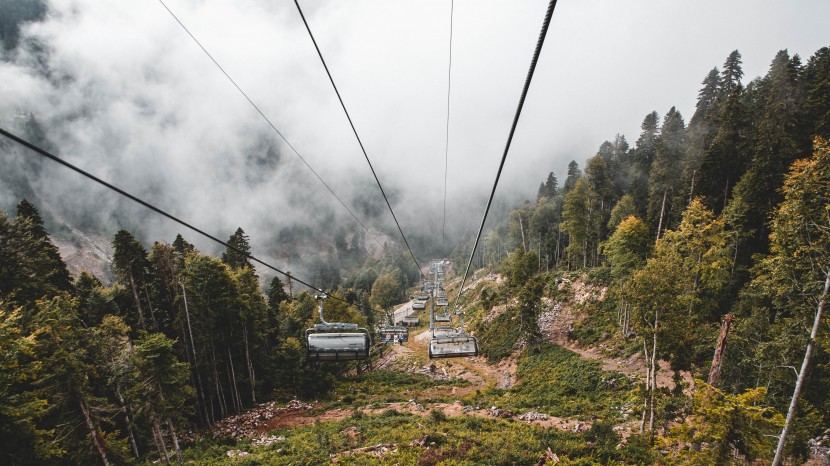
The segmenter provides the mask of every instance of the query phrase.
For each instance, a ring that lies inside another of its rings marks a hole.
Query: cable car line
[[[231,83],[265,121],[271,128],[307,167],[324,186],[349,213],[360,226],[383,248],[383,245],[377,238],[345,203],[322,178],[317,172],[298,151],[276,127],[272,122],[225,70],[211,54],[162,0],[158,1],[169,13],[173,18],[225,76]]]
[[[443,208],[442,233],[442,254],[446,254],[445,237],[446,213],[447,184],[448,162],[449,129],[450,117],[450,104],[452,56],[453,22],[454,0],[451,0],[450,23],[449,46],[448,75],[447,98],[447,111],[446,128],[445,151],[445,162],[444,185]]]
[[[327,293],[318,287],[306,282],[263,261],[254,256],[239,249],[197,227],[190,224],[144,200],[123,190],[114,185],[39,147],[0,127],[0,134],[42,156],[60,164],[113,191],[181,225],[237,253],[241,254],[263,266],[286,277],[321,293]],[[349,305],[374,312],[373,310],[330,294],[331,298]]]
[[[554,8],[556,4],[556,0],[550,0],[543,23],[520,98],[505,147],[495,179],[471,253],[469,261],[466,267],[460,287],[454,303],[454,308],[456,308],[460,299],[468,273],[472,264],[475,252],[479,243],[483,230],[506,159],[523,107],[528,91],[549,26]]]
[[[319,48],[308,23],[297,0],[293,0],[311,39],[339,101],[345,113],[352,130],[358,142],[362,152],[376,182],[399,231],[406,246],[412,258],[415,263],[422,278],[426,278],[423,273],[419,264],[409,244],[384,190],[374,169],[347,109]]]

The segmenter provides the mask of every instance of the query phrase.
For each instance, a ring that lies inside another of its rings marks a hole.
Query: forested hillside
[[[573,161],[561,186],[553,172],[541,180],[536,197],[493,223],[476,252],[469,237],[454,247],[446,279],[447,293],[464,308],[447,319],[478,337],[480,356],[436,364],[424,356],[430,333],[423,322],[398,346],[375,341],[368,363],[320,363],[309,360],[306,330],[318,322],[315,293],[327,291],[326,318],[374,330],[399,310],[416,313],[407,300],[421,287],[421,274],[407,250],[388,239],[371,254],[362,231],[331,227],[332,245],[303,260],[314,291],[285,276],[260,277],[247,233],[238,227],[220,258],[201,252],[182,235],[145,242],[123,229],[112,237],[112,284],[87,272],[71,275],[33,202],[21,198],[15,212],[0,214],[0,464],[127,464],[160,462],[301,464],[483,464],[738,464],[775,461],[806,462],[830,426],[830,336],[823,311],[830,281],[830,48],[821,48],[805,62],[783,50],[774,57],[766,75],[744,83],[740,52],[731,52],[721,67],[705,73],[694,113],[687,119],[675,108],[646,114],[634,145],[618,134],[583,163]],[[301,244],[308,231],[285,229],[285,244]],[[467,288],[458,279],[471,256],[473,269]],[[438,255],[441,247],[415,235],[422,249]],[[17,29],[2,37],[14,48]],[[37,19],[38,9],[19,13]]]

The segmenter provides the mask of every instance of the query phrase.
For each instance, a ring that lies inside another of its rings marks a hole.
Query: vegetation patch
[[[623,374],[602,370],[600,362],[582,359],[577,354],[559,346],[547,343],[542,343],[526,349],[520,357],[517,374],[520,382],[511,390],[491,390],[472,397],[469,402],[476,405],[487,404],[512,411],[535,410],[559,417],[568,417],[614,419],[626,403],[636,401],[636,388]]]
[[[515,348],[520,336],[520,320],[518,314],[509,308],[507,311],[501,314],[492,321],[486,324],[479,325],[476,332],[479,336],[480,350],[481,354],[485,356],[492,361],[508,357]]]
[[[534,426],[513,421],[464,416],[452,418],[438,414],[425,417],[390,410],[378,415],[353,417],[339,421],[322,422],[309,426],[275,432],[286,440],[266,446],[256,447],[246,440],[235,444],[216,441],[203,442],[187,450],[185,460],[194,464],[267,464],[272,465],[303,464],[330,464],[333,460],[342,465],[386,465],[401,464],[424,465],[442,464],[465,465],[491,464],[495,465],[534,464],[544,455],[548,448],[562,460],[574,464],[595,464],[599,462],[632,460],[646,463],[650,453],[646,445],[616,450],[620,438],[610,429],[601,429],[596,432],[576,433]],[[238,451],[245,452],[244,456],[229,457],[228,452],[238,456]],[[383,446],[374,450],[371,446]]]
[[[374,403],[388,403],[406,401],[429,389],[440,386],[468,386],[469,382],[462,379],[436,380],[425,375],[401,371],[374,371],[339,379],[334,388],[327,397],[333,402],[325,406],[326,410],[339,406],[359,406]],[[429,400],[432,401],[451,401],[441,399]]]

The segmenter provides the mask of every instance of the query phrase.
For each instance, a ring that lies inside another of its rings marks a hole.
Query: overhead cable
[[[538,60],[549,26],[554,8],[556,4],[556,0],[550,0],[533,56],[509,134],[496,176],[473,247],[471,251],[470,258],[465,270],[453,308],[456,308],[459,300],[464,289],[464,285],[473,261],[474,255],[480,240],[490,207],[492,203],[497,187],[511,144],[522,110],[528,91]]]
[[[69,162],[35,145],[0,127],[0,134],[31,150],[39,155],[58,163],[111,190],[193,231],[237,253],[242,255],[263,266],[303,285],[322,293],[327,293],[322,289],[302,280],[269,264],[246,252],[225,242],[197,227],[190,224],[144,200],[123,190],[112,184],[99,178]],[[336,300],[367,310],[369,309],[336,296],[330,296]]]
[[[409,244],[384,190],[373,167],[362,142],[335,83],[314,37],[309,25],[297,0],[293,0],[296,6],[315,48],[340,103],[345,113],[352,130],[359,144],[361,150],[384,199],[405,244],[422,278],[426,278],[423,273],[419,264]]]
[[[225,76],[238,91],[249,103],[271,128],[308,168],[314,175],[335,198],[349,213],[354,219],[378,244],[382,249],[383,245],[377,238],[345,203],[322,178],[298,151],[276,127],[264,113],[225,70],[211,54],[162,0],[158,0],[161,4],[169,13],[173,18]]]
[[[442,234],[442,254],[446,254],[445,238],[446,214],[447,185],[448,163],[449,128],[450,118],[451,77],[452,63],[452,53],[453,23],[454,0],[451,0],[450,21],[449,46],[448,72],[447,99],[446,137],[445,142],[445,163],[444,184],[443,207]]]

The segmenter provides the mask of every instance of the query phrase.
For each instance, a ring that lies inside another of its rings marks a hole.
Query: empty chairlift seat
[[[353,323],[330,323],[325,321],[323,314],[323,302],[328,296],[319,294],[319,311],[321,323],[315,325],[305,331],[308,361],[341,361],[364,360],[368,359],[371,345],[371,338],[368,330]]]
[[[436,332],[435,336],[430,340],[428,353],[430,359],[445,358],[472,357],[478,355],[478,346],[476,338],[465,333],[445,333],[439,334]]]
[[[435,315],[435,322],[451,322],[451,315],[448,313],[441,313]]]
[[[408,327],[412,327],[417,326],[420,324],[420,318],[414,315],[410,315],[403,318],[402,321],[403,325]]]
[[[412,309],[415,310],[424,310],[425,308],[425,302],[415,301],[412,306]]]
[[[306,336],[308,347],[308,360],[313,361],[340,361],[363,360],[368,359],[371,342],[368,331],[363,328],[359,328],[357,324],[350,324],[338,323],[336,324],[317,324],[313,328],[306,330]]]

